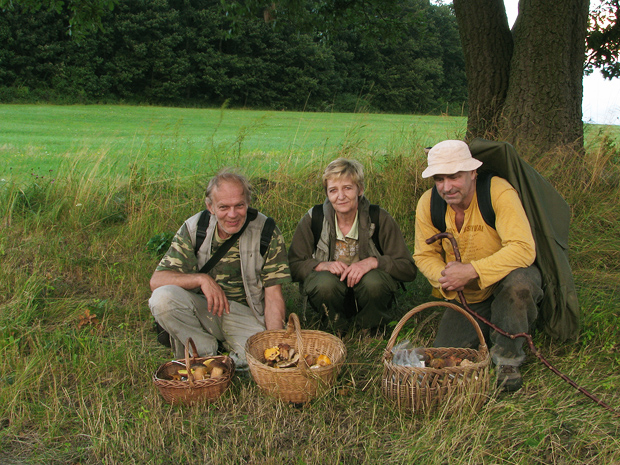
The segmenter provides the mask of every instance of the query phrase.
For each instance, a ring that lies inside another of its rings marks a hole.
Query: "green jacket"
[[[414,281],[417,270],[397,222],[382,208],[379,215],[379,241],[383,254],[379,253],[371,238],[375,229],[369,214],[370,202],[362,195],[358,205],[359,219],[359,255],[360,261],[373,255],[378,261],[378,268],[389,274],[395,279],[402,282]],[[311,229],[312,209],[308,211],[300,221],[296,229],[288,253],[289,263],[292,279],[296,282],[303,282],[319,263],[323,261],[329,261],[333,255],[336,239],[335,225],[334,218],[336,213],[327,199],[323,205],[324,215],[322,233],[315,251],[314,246],[314,237]]]
[[[484,163],[479,171],[490,170],[509,181],[518,192],[530,224],[536,245],[536,258],[535,263],[542,273],[544,297],[540,305],[540,318],[547,333],[553,337],[564,340],[578,337],[580,326],[580,310],[568,255],[568,239],[571,214],[569,206],[551,184],[519,156],[513,146],[505,142],[497,142],[476,138],[470,144],[470,150],[473,156]]]

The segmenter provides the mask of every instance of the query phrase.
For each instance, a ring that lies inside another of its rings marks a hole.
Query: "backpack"
[[[490,184],[492,176],[497,175],[507,180],[518,193],[529,221],[536,246],[536,258],[535,263],[541,271],[544,296],[540,306],[540,319],[546,332],[553,337],[562,340],[577,338],[580,327],[580,310],[573,277],[568,257],[568,240],[570,219],[571,215],[569,206],[551,184],[519,156],[513,146],[505,142],[498,142],[476,138],[471,142],[469,147],[473,157],[484,163],[478,170],[477,195],[479,207],[485,222],[495,229],[495,213],[492,206],[490,192]],[[434,187],[431,199],[431,218],[435,227],[441,231],[445,231],[445,214],[447,206]]]
[[[202,245],[206,237],[206,232],[210,219],[210,212],[206,209],[202,211],[198,222],[196,234],[196,243],[194,249],[195,254],[197,255],[198,251]],[[260,245],[260,254],[264,257],[267,251],[272,238],[273,232],[275,229],[275,222],[273,218],[267,217],[261,232]],[[258,213],[256,209],[250,207],[247,214],[250,221],[252,221],[256,218]]]
[[[322,229],[324,216],[323,205],[321,204],[313,205],[312,212],[312,216],[311,229],[313,234],[314,244],[314,249],[315,251],[319,241]],[[380,207],[374,204],[370,204],[369,211],[371,222],[375,224],[375,229],[372,236],[372,239],[379,253],[383,256],[383,252],[378,240],[379,228],[379,215]]]

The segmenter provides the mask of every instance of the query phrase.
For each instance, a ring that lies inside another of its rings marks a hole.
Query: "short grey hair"
[[[251,201],[251,185],[249,181],[246,177],[235,170],[230,168],[223,168],[210,180],[207,186],[205,194],[207,203],[212,206],[212,199],[211,197],[214,189],[219,187],[222,182],[230,182],[235,183],[241,186],[247,203],[249,205]]]
[[[323,185],[326,191],[328,180],[336,178],[337,179],[344,177],[349,177],[358,187],[360,191],[364,191],[364,170],[363,165],[358,161],[353,159],[339,158],[330,163],[326,168],[322,177]]]

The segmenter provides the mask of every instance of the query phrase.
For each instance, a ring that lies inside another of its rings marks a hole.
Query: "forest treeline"
[[[397,113],[462,114],[467,95],[464,61],[455,18],[449,6],[429,4],[428,0],[408,0],[401,3],[398,15],[407,15],[407,21],[399,21],[403,28],[386,35],[372,34],[355,27],[342,28],[329,33],[300,32],[291,26],[274,25],[260,18],[231,21],[223,12],[218,0],[123,0],[104,16],[102,29],[77,40],[67,33],[68,18],[63,12],[41,10],[34,14],[22,12],[19,5],[0,13],[0,102],[103,103],[120,103],[210,107],[224,105],[260,109],[327,111],[372,111]]]

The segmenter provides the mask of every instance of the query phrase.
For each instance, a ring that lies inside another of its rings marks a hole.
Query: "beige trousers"
[[[216,355],[218,348],[218,341],[222,342],[225,349],[229,351],[238,368],[248,367],[245,357],[245,345],[248,338],[257,333],[265,330],[264,316],[259,319],[249,307],[230,300],[230,313],[218,317],[208,312],[208,305],[204,295],[188,291],[178,286],[167,285],[158,288],[154,291],[149,301],[149,306],[156,321],[170,334],[171,342],[175,358],[185,358],[184,346],[190,336],[194,342],[199,356]]]

